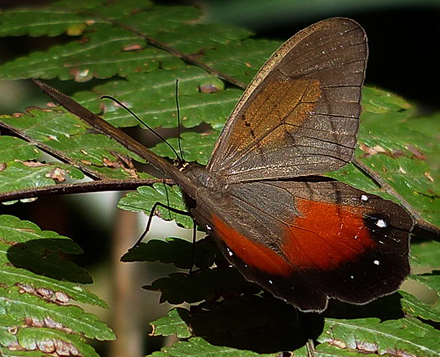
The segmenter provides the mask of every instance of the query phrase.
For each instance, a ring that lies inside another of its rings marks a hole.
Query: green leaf
[[[3,12],[0,18],[0,36],[20,36],[29,35],[33,37],[47,36],[51,37],[58,36],[64,33],[68,33],[70,29],[74,28],[84,22],[84,17],[68,11],[45,9],[30,8],[28,9],[14,9],[9,11]]]
[[[435,225],[440,226],[440,179],[439,162],[440,143],[435,139],[440,133],[439,114],[421,118],[413,108],[401,98],[383,91],[366,87],[364,91],[363,104],[365,109],[361,118],[356,157],[363,162],[383,179],[399,194],[408,201],[412,208],[424,218]],[[359,175],[351,176],[352,168],[345,167],[330,176],[386,198],[392,198],[377,188],[373,189],[370,179],[365,176],[362,180]]]
[[[209,65],[212,66],[220,71],[236,78],[245,83],[248,83],[250,78],[253,78],[257,71],[269,57],[281,44],[282,42],[257,39],[245,39],[247,40],[219,46],[215,49],[207,51],[204,61]]]
[[[218,81],[214,76],[199,68],[192,66],[184,66],[175,70],[159,70],[149,73],[138,73],[134,75],[128,75],[125,81],[113,81],[101,86],[94,88],[95,95],[77,97],[81,103],[88,106],[90,100],[97,104],[99,96],[104,94],[116,97],[131,109],[151,127],[159,127],[172,128],[177,127],[176,104],[175,92],[176,80],[179,80],[179,108],[182,125],[188,129],[199,125],[204,122],[209,124],[214,128],[222,127],[226,119],[241,95],[241,91],[234,89],[221,89],[215,92],[207,93],[202,91],[203,86]],[[115,126],[132,126],[138,124],[134,118],[128,113],[110,103],[105,102],[105,119]]]
[[[84,177],[83,173],[72,166],[58,163],[42,164],[44,163],[36,163],[32,161],[26,162],[12,162],[7,164],[5,169],[0,172],[0,192],[6,192],[34,187],[39,187],[48,185],[52,185],[61,181],[65,181],[66,178],[83,179]]]
[[[105,302],[83,288],[78,282],[91,282],[90,276],[82,269],[67,259],[67,255],[83,253],[81,248],[72,241],[51,231],[42,231],[34,224],[28,221],[22,221],[13,216],[1,215],[0,220],[0,284],[0,345],[14,350],[39,350],[43,353],[63,350],[82,351],[82,356],[97,356],[96,352],[85,342],[84,337],[101,340],[111,340],[115,338],[114,333],[95,316],[72,304],[75,301],[102,307],[107,307]],[[4,354],[9,355],[8,350],[4,349]]]
[[[47,357],[47,354],[43,352],[39,351],[11,351],[8,349],[0,346],[0,353],[4,353],[2,354],[9,357],[22,357],[20,356],[29,357]]]
[[[73,335],[63,331],[45,328],[35,328],[29,327],[24,329],[19,329],[17,336],[17,345],[26,350],[33,350],[37,349],[46,353],[51,353],[56,352],[60,354],[70,353],[72,355],[78,355],[86,357],[100,357],[91,346],[86,343],[85,339],[77,335]]]
[[[81,248],[72,241],[51,231],[42,231],[34,224],[28,221],[22,221],[13,216],[1,215],[0,220],[0,235],[1,239],[0,250],[0,274],[3,287],[11,287],[17,285],[24,291],[31,294],[41,294],[45,293],[46,297],[61,301],[72,299],[102,307],[107,307],[106,303],[93,294],[88,292],[76,283],[62,282],[49,276],[61,277],[66,280],[90,283],[92,279],[84,270],[59,254],[82,254]],[[25,268],[34,269],[33,273]]]
[[[189,327],[185,321],[181,316],[188,316],[188,310],[180,308],[176,308],[169,311],[166,317],[160,318],[150,323],[153,327],[153,336],[170,336],[174,335],[180,338],[187,338],[191,337],[191,335]]]
[[[83,122],[73,115],[62,110],[44,110],[33,108],[24,113],[19,113],[19,115],[11,116],[2,115],[1,121],[13,128],[21,130],[25,136],[38,141],[47,142],[56,141],[63,137],[69,137],[83,133],[84,133],[87,127]]]
[[[186,212],[186,208],[182,200],[182,194],[179,188],[175,186],[171,187],[160,184],[156,184],[151,187],[139,187],[136,192],[130,193],[119,201],[118,206],[120,208],[136,212],[142,211],[146,214],[149,215],[153,206],[158,202],[178,210]],[[177,223],[189,228],[193,226],[193,220],[186,215],[178,214],[159,205],[157,208],[159,215],[165,219],[175,219]]]
[[[403,296],[402,303],[402,308],[405,313],[411,316],[419,317],[426,321],[431,320],[431,321],[440,322],[440,312],[433,310],[428,304],[424,303],[411,294],[404,291],[398,292]]]
[[[189,341],[180,341],[169,347],[165,347],[159,352],[155,352],[150,356],[157,357],[203,356],[217,356],[219,355],[227,357],[275,357],[279,356],[279,353],[260,354],[251,351],[239,350],[233,348],[221,346],[216,346],[211,344],[199,337],[189,339]]]
[[[183,158],[189,162],[197,162],[201,164],[206,165],[211,155],[211,152],[220,133],[219,131],[213,130],[202,135],[197,134],[199,133],[189,132],[183,133],[181,136],[181,144],[183,151]],[[165,143],[160,143],[153,148],[153,151],[160,156],[164,157],[175,158],[175,154],[171,150]],[[168,140],[169,144],[176,148],[178,147],[178,139],[172,139]],[[198,148],[197,152],[192,148]]]
[[[320,357],[375,357],[378,355],[373,352],[368,354],[368,351],[362,350],[354,350],[356,351],[350,350],[342,349],[336,345],[328,344],[329,343],[324,343],[317,346],[313,352],[313,356]],[[310,355],[306,348],[304,348],[295,351],[295,357],[309,357]],[[391,355],[383,355],[386,356],[393,356]]]
[[[77,266],[69,260],[63,259],[59,253],[62,252],[68,254],[78,254],[82,253],[81,248],[72,241],[51,231],[42,231],[34,224],[28,221],[21,221],[16,217],[4,215],[0,217],[0,234],[2,237],[0,244],[3,253],[0,257],[0,262],[11,262],[14,266],[28,269],[40,274],[56,278],[62,277],[70,281],[77,282],[90,283],[91,279],[85,270]]]
[[[414,262],[421,266],[433,268],[437,268],[440,267],[440,242],[434,241],[427,241],[421,242],[413,241],[411,245],[411,254],[414,259]]]
[[[123,147],[114,140],[100,134],[91,134],[87,132],[88,128],[84,123],[72,114],[57,110],[56,111],[46,110],[42,111],[32,110],[27,115],[13,116],[4,116],[1,120],[8,128],[20,132],[21,136],[32,141],[36,145],[41,145],[46,151],[48,150],[56,156],[66,157],[73,166],[63,166],[66,171],[71,172],[71,177],[75,179],[81,179],[85,176],[81,175],[76,167],[85,168],[99,176],[103,175],[107,178],[129,178],[138,177],[131,163],[131,158],[143,163],[140,158]],[[6,187],[15,187],[19,181],[20,172],[13,170],[12,176],[2,181]],[[53,180],[42,181],[30,182],[18,187],[20,188],[53,184]],[[34,177],[27,172],[23,172],[21,176],[25,179]],[[45,177],[48,172],[37,172],[41,177]],[[43,164],[39,165],[48,167],[52,164]],[[38,167],[36,163],[31,167]]]
[[[4,285],[8,286],[8,287],[16,285],[24,292],[39,295],[52,300],[65,303],[73,299],[74,300],[79,302],[97,306],[104,308],[108,308],[108,305],[96,295],[88,291],[78,284],[72,283],[66,281],[62,282],[59,280],[31,272],[29,270],[3,265],[0,269],[0,279]]]
[[[231,27],[206,25],[197,22],[201,15],[200,10],[189,7],[171,7],[151,6],[143,7],[133,2],[126,4],[124,12],[115,17],[119,10],[120,4],[107,4],[104,15],[101,7],[91,8],[84,14],[79,6],[70,9],[60,6],[61,11],[35,11],[34,16],[40,16],[44,19],[48,18],[60,16],[60,24],[54,26],[53,21],[31,21],[31,11],[2,12],[0,19],[4,25],[3,35],[30,34],[34,36],[46,34],[52,35],[83,27],[81,40],[70,42],[62,46],[53,47],[46,53],[38,52],[6,64],[0,67],[0,77],[12,79],[35,77],[47,79],[57,77],[61,79],[74,79],[79,82],[97,78],[109,78],[116,75],[124,77],[131,73],[153,71],[162,68],[173,69],[184,66],[184,63],[167,52],[144,44],[143,33],[183,53],[192,54],[251,35],[248,31]],[[47,67],[46,58],[52,58],[52,65]],[[113,22],[107,21],[105,13],[110,15],[108,19]],[[63,16],[67,22],[63,24]]]
[[[0,162],[4,163],[9,162],[16,160],[24,161],[37,159],[40,155],[40,151],[33,145],[23,140],[10,136],[0,136]]]
[[[395,354],[397,353],[409,355],[429,357],[439,355],[440,343],[440,332],[433,327],[414,318],[406,318],[395,320],[390,320],[382,322],[378,319],[374,318],[349,320],[327,318],[324,327],[323,332],[318,339],[319,342],[328,342],[336,345],[341,348],[354,351],[374,353],[381,355],[386,353]]]
[[[19,326],[21,321],[25,321],[28,326],[53,328],[59,330],[73,330],[77,333],[83,334],[85,337],[103,340],[113,339],[114,335],[112,331],[94,315],[86,313],[80,307],[74,306],[66,306],[58,305],[31,294],[24,294],[17,288],[13,287],[9,289],[0,288],[0,306],[3,307],[1,315],[5,316],[13,316]]]
[[[411,275],[410,277],[411,279],[419,282],[427,286],[432,290],[436,292],[439,296],[440,294],[440,270],[434,270],[430,273],[427,273],[415,275]]]

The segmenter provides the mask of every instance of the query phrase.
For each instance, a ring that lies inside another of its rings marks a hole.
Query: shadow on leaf
[[[214,345],[226,346],[239,349],[251,350],[260,353],[268,353],[280,351],[289,351],[294,350],[304,345],[308,339],[314,339],[321,333],[324,323],[324,318],[316,314],[308,314],[300,317],[294,307],[271,297],[267,298],[258,296],[248,296],[219,302],[209,302],[194,306],[189,310],[179,309],[179,315],[190,327],[195,336],[203,337],[207,341]]]
[[[67,239],[37,239],[15,244],[10,247],[7,252],[7,256],[10,263],[16,267],[26,269],[34,273],[60,280],[65,280],[70,282],[87,284],[92,283],[92,278],[85,270],[74,263],[69,256],[72,254],[78,254],[82,252],[78,245],[72,241]]]

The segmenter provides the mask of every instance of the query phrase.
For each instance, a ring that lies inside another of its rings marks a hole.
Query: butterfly
[[[178,168],[167,160],[156,155],[73,100],[42,82],[34,80],[47,94],[99,131],[111,136],[144,158],[180,186],[190,213],[204,230],[215,239],[227,260],[248,280],[256,283],[275,296],[305,312],[323,312],[327,307],[330,298],[353,304],[364,304],[395,291],[409,273],[409,237],[414,222],[408,212],[397,204],[323,176],[325,172],[341,168],[353,159],[361,109],[361,92],[364,80],[368,53],[367,37],[361,26],[348,18],[331,18],[312,25],[296,34],[286,42],[269,58],[246,89],[226,123],[206,167],[195,163],[182,163]]]

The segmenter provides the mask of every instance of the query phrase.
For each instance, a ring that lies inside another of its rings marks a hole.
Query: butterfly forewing
[[[366,36],[362,28],[351,19],[335,18],[320,22],[300,32],[285,43],[265,64],[238,103],[221,134],[207,168],[211,171],[225,176],[228,183],[234,182],[291,177],[318,174],[341,167],[351,160],[356,142],[356,136],[360,111],[361,88],[364,80],[368,48]]]

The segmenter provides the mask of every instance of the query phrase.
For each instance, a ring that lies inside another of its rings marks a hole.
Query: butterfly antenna
[[[168,141],[137,116],[134,112],[121,102],[118,100],[110,96],[105,95],[100,98],[103,99],[109,99],[117,103],[117,104],[128,112],[143,125],[151,132],[155,135],[169,147],[173,152],[176,156],[179,162],[183,162],[183,159],[175,149],[170,145]],[[180,140],[179,142],[179,148],[180,146]]]
[[[179,95],[179,81],[177,78],[176,80],[175,94],[176,104],[177,117],[178,125],[178,145],[180,153],[180,158],[182,159],[182,163],[184,162],[182,146],[181,145],[181,123],[180,114]]]

